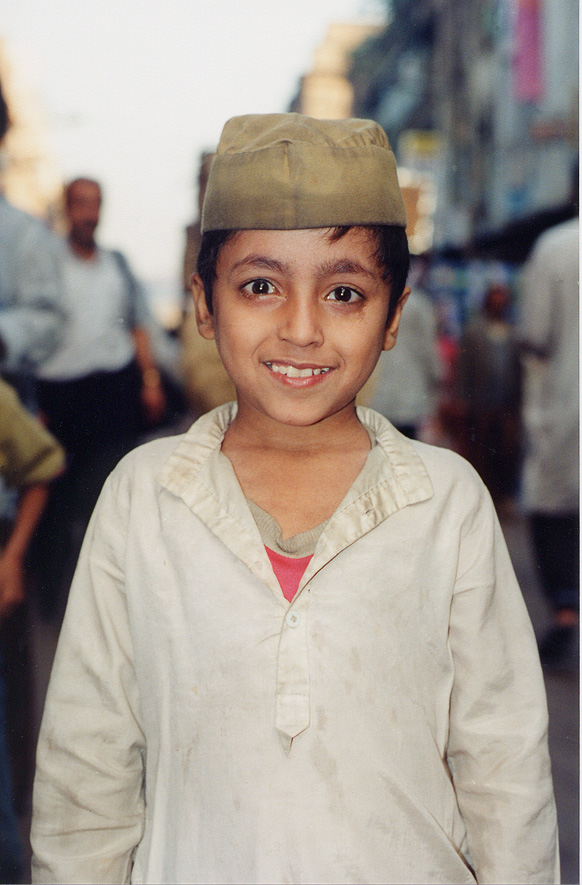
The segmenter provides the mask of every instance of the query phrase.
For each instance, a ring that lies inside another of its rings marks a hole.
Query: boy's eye
[[[243,291],[247,292],[254,295],[264,295],[273,294],[275,291],[274,285],[267,280],[261,278],[253,280],[243,286]]]
[[[327,297],[328,300],[344,303],[353,303],[362,298],[362,296],[354,289],[348,286],[341,285],[334,288]]]

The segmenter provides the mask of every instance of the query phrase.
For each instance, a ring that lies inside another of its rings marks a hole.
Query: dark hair
[[[375,258],[381,271],[382,278],[389,283],[391,288],[388,321],[392,318],[404,289],[409,269],[409,254],[407,237],[404,228],[394,225],[368,225],[360,228],[369,232],[376,243]],[[202,237],[197,263],[197,271],[203,283],[206,302],[210,313],[212,313],[212,297],[220,249],[239,231],[231,230],[206,231]],[[332,241],[338,240],[347,234],[352,226],[337,226],[331,228],[330,237]]]
[[[10,126],[10,118],[6,101],[3,92],[1,84],[0,85],[0,141],[4,137]]]
[[[102,189],[99,182],[89,177],[81,176],[69,181],[64,187],[64,195],[65,205],[69,206],[72,196],[73,191],[78,184],[88,184],[95,187],[99,190],[100,196],[102,193]]]

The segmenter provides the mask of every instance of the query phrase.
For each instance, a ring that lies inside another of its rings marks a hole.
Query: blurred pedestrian
[[[68,318],[60,348],[37,371],[37,389],[39,405],[49,428],[64,446],[67,456],[67,472],[54,486],[34,545],[41,611],[47,618],[55,613],[56,603],[72,569],[83,534],[103,482],[118,460],[138,442],[143,414],[152,422],[160,420],[166,408],[161,376],[153,357],[148,327],[151,317],[144,295],[125,258],[120,252],[104,249],[97,244],[95,234],[100,218],[102,195],[99,183],[89,178],[77,178],[65,189],[65,207],[69,230],[67,239],[60,241],[57,253],[60,284]]]
[[[10,761],[9,734],[17,737],[20,752],[29,751],[25,761],[29,771],[32,763],[32,745],[26,740],[31,711],[26,709],[16,722],[11,714],[7,716],[6,689],[12,687],[16,671],[21,674],[27,670],[25,658],[28,652],[22,632],[11,619],[25,598],[25,576],[24,559],[31,538],[47,498],[49,481],[62,471],[65,455],[58,443],[22,405],[11,387],[0,379],[0,480],[3,488],[16,489],[19,494],[15,519],[0,518],[0,622],[4,622],[0,649],[0,883],[18,881],[24,867],[24,856],[13,799],[13,780]],[[20,692],[30,696],[30,684],[21,685]]]
[[[372,378],[370,406],[389,419],[396,428],[410,438],[418,438],[424,423],[435,414],[440,382],[443,374],[438,347],[436,310],[423,288],[426,271],[425,258],[416,258],[411,261],[411,292],[401,319],[396,346],[391,352],[382,354]]]
[[[23,397],[33,402],[30,370],[54,352],[60,341],[64,320],[64,313],[60,300],[56,265],[52,245],[55,238],[42,222],[10,204],[0,192],[0,372],[18,387]],[[9,129],[9,114],[0,83],[0,143]]]
[[[183,268],[183,277],[185,298],[183,319],[180,331],[181,350],[181,369],[184,386],[191,412],[197,417],[236,398],[236,391],[222,363],[215,341],[204,339],[200,334],[197,326],[191,289],[191,276],[195,272],[201,239],[201,211],[214,154],[210,152],[203,152],[200,157],[198,177],[198,216],[186,229],[186,239]]]
[[[189,310],[192,302],[191,283],[191,277],[196,271],[196,266],[201,240],[201,212],[207,184],[214,155],[212,151],[204,151],[200,154],[197,181],[197,210],[195,219],[187,226],[185,231],[186,235],[183,259],[183,268],[182,275],[183,279],[184,309]]]
[[[553,625],[539,647],[542,660],[547,665],[564,663],[571,652],[577,631],[579,612],[579,395],[578,372],[579,340],[579,222],[577,218],[551,228],[540,236],[523,270],[521,301],[521,341],[524,355],[525,379],[524,422],[527,434],[523,480],[525,506],[529,514],[532,537],[543,589],[552,610]]]
[[[461,338],[458,360],[457,381],[464,418],[464,446],[463,453],[478,471],[487,486],[500,513],[505,515],[511,512],[518,485],[520,460],[520,442],[521,368],[517,334],[509,319],[510,291],[507,285],[495,282],[488,286],[480,313],[469,322]]]

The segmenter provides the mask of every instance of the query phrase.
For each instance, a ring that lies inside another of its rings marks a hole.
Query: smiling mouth
[[[279,364],[267,361],[265,364],[272,372],[292,378],[307,378],[328,373],[330,371],[330,367],[316,367],[298,368],[294,366],[283,364]]]

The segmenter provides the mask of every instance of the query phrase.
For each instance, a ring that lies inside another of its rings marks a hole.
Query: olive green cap
[[[294,113],[282,114],[248,115],[232,118],[225,124],[211,169],[202,212],[202,231],[218,230],[273,229],[279,230],[378,224],[406,226],[405,210],[396,174],[396,163],[385,132],[376,122],[362,119],[321,120]]]

